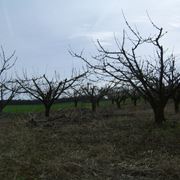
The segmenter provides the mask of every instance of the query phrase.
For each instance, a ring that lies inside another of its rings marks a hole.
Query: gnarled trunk
[[[161,125],[162,125],[162,124],[165,120],[164,112],[165,106],[161,104],[155,104],[157,105],[153,105],[152,109],[153,107],[154,116],[156,124]]]
[[[174,99],[174,107],[175,113],[178,113],[179,111],[179,101]]]

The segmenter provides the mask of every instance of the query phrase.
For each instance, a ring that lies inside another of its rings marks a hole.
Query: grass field
[[[42,112],[44,110],[44,106],[41,104],[36,104],[32,105],[9,105],[6,107],[5,108],[3,111],[7,113],[20,113],[35,112]],[[65,108],[71,108],[73,107],[73,103],[62,103],[60,104],[55,104],[52,106],[52,110],[59,110],[60,108],[64,109]]]
[[[162,128],[156,127],[153,122],[153,116],[152,111],[147,104],[139,104],[136,108],[130,104],[125,105],[119,110],[104,103],[95,114],[89,109],[80,108],[76,109],[68,109],[72,104],[59,104],[53,108],[62,109],[54,112],[49,122],[38,113],[35,117],[36,125],[30,124],[29,117],[22,113],[22,115],[16,114],[9,116],[1,116],[0,127],[0,179],[5,180],[99,180],[180,180],[180,129],[179,114],[175,116],[171,103],[166,109],[166,113],[167,121]],[[36,110],[32,110],[32,106],[28,106],[22,111],[22,107],[15,106],[21,109],[19,112],[34,111],[41,111],[43,107],[35,106]],[[13,112],[10,107],[8,111]]]
[[[10,105],[6,106],[4,110],[3,111],[3,112],[10,113],[20,113],[37,112],[42,112],[44,110],[44,106],[41,104],[35,104],[33,105]],[[74,103],[72,102],[65,102],[61,103],[55,104],[52,106],[52,110],[67,109],[74,108]],[[79,108],[90,108],[92,104],[84,102],[79,102],[78,105]],[[110,102],[108,101],[102,101],[100,105],[104,107],[108,106],[109,104],[110,106]]]

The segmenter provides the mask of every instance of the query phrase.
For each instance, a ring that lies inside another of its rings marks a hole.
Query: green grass
[[[21,113],[36,112],[40,112],[44,111],[44,106],[41,104],[35,104],[33,105],[10,105],[6,106],[4,110],[3,111],[3,112],[8,113]],[[74,106],[73,102],[65,102],[63,103],[59,103],[55,104],[52,106],[52,110],[69,109],[74,108]],[[78,105],[78,107],[83,108],[91,108],[91,104],[87,102],[79,102]],[[100,104],[102,107],[106,106],[104,107],[108,106],[110,102],[106,101],[102,101]]]
[[[35,112],[40,112],[44,111],[44,106],[41,104],[36,104],[32,105],[7,105],[9,106],[5,107],[4,112],[9,113],[20,113]],[[58,103],[60,104],[55,104],[52,106],[52,110],[56,110],[68,108],[72,108],[73,107],[73,103]]]

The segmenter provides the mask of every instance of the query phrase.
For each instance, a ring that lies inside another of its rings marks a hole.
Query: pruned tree
[[[100,88],[92,83],[87,83],[87,84],[82,86],[81,88],[83,95],[85,95],[89,100],[91,104],[92,111],[95,112],[96,112],[97,106],[99,106],[99,103],[101,99],[105,96],[108,90],[108,88],[107,87],[103,88],[104,87]]]
[[[70,90],[65,93],[70,99],[71,97],[74,103],[74,107],[77,108],[78,107],[78,103],[80,99],[82,96],[81,88],[78,86],[74,86],[76,87],[72,87]]]
[[[96,107],[99,107],[100,105],[100,101],[105,95],[108,90],[104,88],[99,88],[96,86],[92,86],[92,83],[90,86],[90,83],[87,83],[87,86],[83,85],[81,85],[81,86],[77,88],[78,87],[72,87],[72,89],[71,89],[65,93],[70,99],[71,97],[74,103],[74,107],[77,108],[78,104],[78,103],[80,100],[81,99],[87,99],[91,102],[92,106],[92,110],[95,111],[96,111]]]
[[[98,91],[98,87],[89,83],[86,84],[88,85],[83,85],[81,88],[83,94],[88,98],[91,103],[91,107],[93,112],[95,112],[97,107],[97,99]]]
[[[94,65],[91,60],[86,59],[82,53],[79,54],[72,52],[71,53],[74,57],[82,59],[90,68],[110,76],[122,82],[122,81],[130,84],[134,88],[143,96],[147,99],[153,109],[155,122],[160,125],[165,121],[164,110],[167,103],[172,94],[175,89],[175,85],[179,81],[180,77],[179,73],[175,70],[175,58],[172,54],[168,56],[166,50],[162,44],[161,40],[166,33],[163,29],[157,26],[150,20],[152,27],[158,32],[154,35],[150,35],[147,37],[143,37],[140,32],[136,29],[132,28],[125,18],[126,24],[132,36],[130,37],[124,29],[123,34],[123,39],[121,44],[117,38],[114,38],[117,46],[117,50],[113,51],[107,49],[102,45],[100,41],[97,41],[98,49],[98,55],[93,57],[98,63]],[[152,55],[146,56],[138,55],[138,53],[145,46],[152,47],[153,51]],[[129,42],[127,47],[126,41],[130,41]]]
[[[127,99],[129,94],[129,90],[126,88],[122,86],[118,87],[119,86],[117,86],[113,87],[113,88],[109,90],[108,95],[108,97],[116,103],[117,108],[121,109],[119,108],[121,108],[121,104],[124,103],[125,103],[126,99]]]
[[[116,97],[114,91],[112,87],[111,89],[109,89],[108,93],[107,91],[107,96],[109,100],[110,100],[112,105],[114,105]]]
[[[100,106],[100,102],[108,93],[111,88],[112,84],[108,84],[110,85],[106,85],[103,87],[99,88],[97,98],[97,106],[99,107]]]
[[[174,105],[174,109],[175,113],[179,113],[179,109],[180,99],[180,88],[176,88],[178,89],[173,93],[172,99],[173,98]],[[178,84],[178,86],[179,86],[179,85]]]
[[[133,101],[134,106],[137,106],[137,101],[140,100],[140,96],[141,97],[139,93],[136,89],[135,89],[134,88],[130,90],[129,93],[132,103]]]
[[[15,55],[15,51],[8,56],[6,56],[5,52],[2,46],[1,45],[0,54],[0,112],[2,112],[5,107],[9,104],[17,93],[19,89],[19,87],[11,77],[8,73],[10,69],[14,66],[17,59],[17,57]]]
[[[76,83],[76,81],[85,75],[85,73],[81,74],[70,78],[68,79],[60,80],[59,77],[56,76],[50,80],[46,75],[42,75],[44,76],[38,78],[34,78],[28,79],[26,75],[25,78],[23,80],[19,79],[17,81],[22,88],[23,88],[25,93],[27,93],[32,97],[38,100],[44,105],[45,111],[45,116],[48,117],[49,117],[50,113],[50,110],[53,104],[62,94]]]
[[[0,88],[0,112],[2,112],[5,107],[10,103],[15,96],[16,95],[17,95],[20,89],[20,88],[17,83],[16,83],[12,81],[5,81],[2,83],[1,81]]]

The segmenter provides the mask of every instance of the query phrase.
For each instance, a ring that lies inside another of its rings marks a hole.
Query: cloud
[[[148,19],[148,17],[146,16],[137,16],[136,18],[131,21],[131,22],[136,23],[147,23]]]
[[[180,28],[180,22],[173,22],[169,24],[172,28]]]
[[[155,22],[169,31],[168,35],[170,37],[166,43],[169,47],[170,45],[174,46],[179,50],[180,48],[179,43],[180,37],[179,33],[180,23],[180,18],[179,14],[180,2],[179,0],[153,0],[149,1],[139,0],[135,1],[129,0],[124,1],[116,0],[107,1],[103,0],[78,0],[74,1],[70,0],[63,1],[55,0],[52,2],[48,0],[18,0],[14,1],[10,0],[0,0],[0,24],[2,25],[0,29],[0,44],[2,44],[9,49],[16,49],[19,59],[17,63],[19,69],[21,70],[20,66],[28,68],[35,66],[42,71],[47,66],[50,72],[50,67],[54,68],[55,66],[60,71],[65,69],[66,65],[68,65],[66,69],[70,68],[72,57],[67,53],[68,45],[80,49],[84,48],[91,52],[93,48],[91,48],[92,41],[100,40],[103,46],[109,46],[106,48],[114,48],[114,32],[121,42],[122,33],[122,29],[126,27],[122,15],[121,9],[123,9],[128,21],[134,26],[134,23],[142,33],[147,34],[153,33],[154,29],[148,21],[146,14],[146,9]]]
[[[111,46],[112,44],[113,39],[114,41],[114,36],[115,36],[114,32],[110,31],[111,32],[106,31],[102,32],[104,31],[100,32],[92,32],[80,33],[74,34],[68,38],[71,39],[85,38],[90,41],[94,41],[94,42],[98,40],[101,41],[102,45],[105,46]]]

